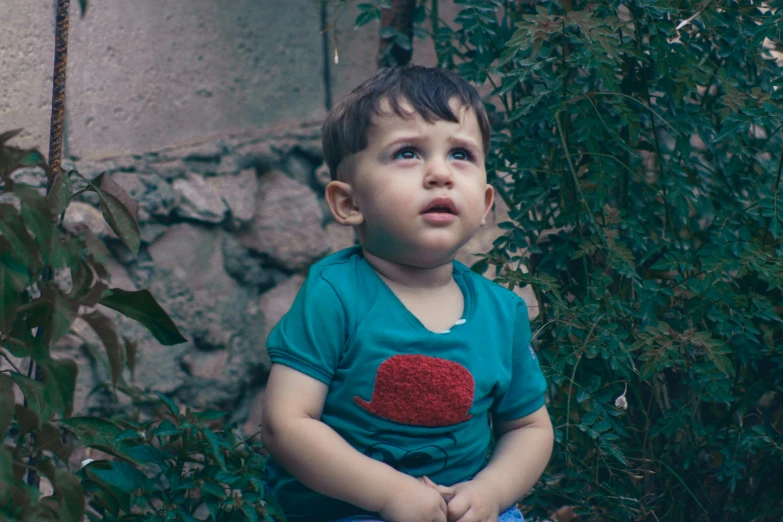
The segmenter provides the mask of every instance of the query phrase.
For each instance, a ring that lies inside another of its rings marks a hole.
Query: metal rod
[[[47,194],[51,187],[54,177],[60,170],[62,159],[66,79],[67,52],[69,25],[69,16],[70,0],[57,0],[57,7],[53,83],[49,152],[49,165],[52,171],[47,184]]]

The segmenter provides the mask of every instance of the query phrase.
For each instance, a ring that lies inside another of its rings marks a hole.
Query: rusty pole
[[[67,48],[68,41],[70,0],[57,0],[57,9],[54,62],[53,85],[49,148],[49,164],[51,171],[47,185],[47,194],[51,187],[54,177],[60,171],[62,159],[64,116],[66,85]]]

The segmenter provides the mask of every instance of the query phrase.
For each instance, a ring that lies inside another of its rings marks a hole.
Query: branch
[[[678,25],[675,30],[678,31],[691,23],[707,9],[715,0],[708,0],[703,7],[692,16],[679,24]]]
[[[13,369],[15,371],[19,374],[23,374],[22,373],[11,360],[5,352],[0,351],[0,355],[4,356],[3,357]],[[25,344],[20,342],[22,341],[13,340],[23,345]],[[4,338],[4,341],[8,341],[11,339],[9,338]],[[17,343],[13,343],[11,344],[15,344]]]

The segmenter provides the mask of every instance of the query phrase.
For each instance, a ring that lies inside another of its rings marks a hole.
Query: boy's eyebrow
[[[423,135],[418,133],[416,134],[407,134],[394,139],[390,142],[384,145],[384,148],[391,147],[405,143],[423,141],[428,141],[427,134]],[[454,136],[450,136],[446,139],[450,145],[467,145],[480,150],[482,149],[481,145],[471,138],[463,135],[458,135]]]

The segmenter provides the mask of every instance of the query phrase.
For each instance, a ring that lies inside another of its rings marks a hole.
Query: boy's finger
[[[446,502],[449,502],[454,495],[454,488],[440,485],[438,485],[426,476],[422,476],[420,480],[425,484],[439,492]]]
[[[471,507],[470,503],[464,497],[458,497],[453,501],[448,503],[448,518],[449,522],[453,522],[458,521],[464,517],[467,514]],[[467,522],[468,518],[464,521]]]

